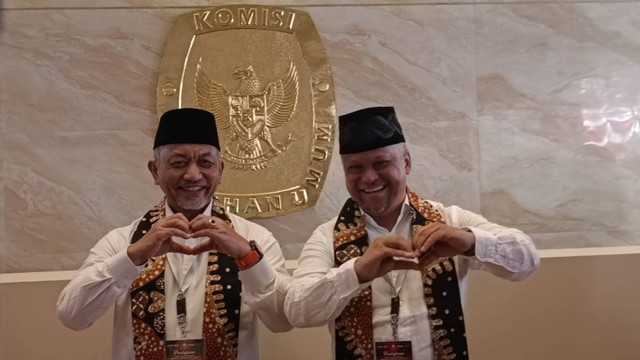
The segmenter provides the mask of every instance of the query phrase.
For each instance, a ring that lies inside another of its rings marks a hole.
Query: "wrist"
[[[134,245],[130,245],[127,249],[127,255],[131,261],[135,266],[140,266],[146,263],[148,259],[147,257],[141,256],[138,254]]]
[[[251,240],[247,244],[249,248],[249,251],[245,253],[245,255],[234,259],[236,263],[241,270],[247,269],[251,267],[257,263],[263,258],[263,254],[261,250],[255,241]]]
[[[368,282],[369,280],[364,279],[364,275],[362,273],[362,266],[361,261],[362,257],[358,257],[354,262],[353,268],[358,280],[360,284]]]
[[[247,256],[252,250],[251,246],[249,241],[244,240],[238,250],[232,257],[236,260],[241,259]]]
[[[470,246],[461,254],[464,256],[474,256],[475,254],[475,246],[476,242],[475,235],[470,229],[466,228],[462,229],[468,233]]]

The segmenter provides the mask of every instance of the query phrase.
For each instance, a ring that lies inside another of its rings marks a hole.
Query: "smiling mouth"
[[[385,189],[385,187],[381,185],[373,188],[362,189],[361,191],[365,193],[365,194],[369,194],[376,193]]]
[[[178,189],[182,191],[189,192],[198,192],[206,189],[206,186],[180,186]]]

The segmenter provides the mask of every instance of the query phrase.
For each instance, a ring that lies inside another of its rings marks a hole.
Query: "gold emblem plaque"
[[[166,45],[157,87],[157,112],[159,118],[165,111],[176,108],[194,107],[208,110],[215,114],[220,139],[221,153],[225,166],[217,196],[228,211],[247,218],[276,216],[293,212],[313,206],[319,197],[329,166],[333,147],[336,117],[334,88],[330,67],[318,33],[309,15],[303,11],[282,7],[255,5],[231,5],[198,10],[181,16],[177,19]]]

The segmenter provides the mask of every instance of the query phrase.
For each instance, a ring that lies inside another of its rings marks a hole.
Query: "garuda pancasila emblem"
[[[226,140],[221,148],[221,156],[230,163],[233,168],[243,170],[258,170],[267,167],[267,162],[272,158],[284,152],[294,140],[290,132],[283,143],[275,143],[272,134],[285,123],[291,119],[296,107],[299,87],[296,67],[291,63],[288,72],[285,77],[263,86],[251,65],[237,68],[232,74],[233,78],[239,81],[238,88],[231,92],[222,85],[211,80],[202,66],[202,57],[196,67],[195,82],[196,103],[198,107],[210,111],[215,115],[218,128],[226,133]]]

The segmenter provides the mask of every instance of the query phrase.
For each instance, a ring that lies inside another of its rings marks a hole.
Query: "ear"
[[[405,150],[404,155],[404,160],[406,176],[410,174],[411,166],[411,158],[410,154],[408,150]]]
[[[158,174],[158,167],[156,162],[152,160],[151,159],[148,163],[148,168],[154,179],[154,183],[157,185],[159,185]]]
[[[220,163],[219,175],[219,179],[218,184],[221,184],[221,180],[224,168],[224,163],[221,159],[219,165]]]

